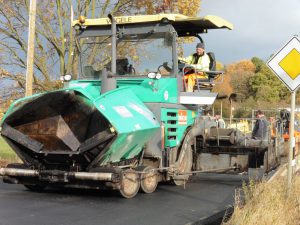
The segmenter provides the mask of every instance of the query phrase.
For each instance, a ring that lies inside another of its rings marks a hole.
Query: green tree
[[[254,75],[254,73],[250,71],[237,71],[231,75],[231,83],[233,90],[233,92],[237,94],[240,101],[243,101],[251,96],[250,91],[249,81]]]
[[[249,82],[250,86],[250,90],[251,94],[254,98],[258,100],[262,100],[272,102],[278,102],[278,101],[286,99],[286,98],[289,93],[288,89],[285,86],[273,73],[266,65],[266,63],[262,60],[256,57],[255,56],[252,60],[252,61],[256,68],[254,76],[250,78]]]

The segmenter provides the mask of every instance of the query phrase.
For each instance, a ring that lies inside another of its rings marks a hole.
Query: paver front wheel
[[[123,197],[128,198],[133,198],[138,192],[140,187],[140,183],[139,174],[137,173],[133,170],[127,170],[123,172],[121,180],[121,185],[120,192]]]

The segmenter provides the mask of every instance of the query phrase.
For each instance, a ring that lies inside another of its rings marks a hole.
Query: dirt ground
[[[5,167],[6,166],[8,162],[4,160],[0,160],[0,167]]]

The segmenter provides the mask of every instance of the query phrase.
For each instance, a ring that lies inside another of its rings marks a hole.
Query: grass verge
[[[10,162],[14,162],[18,161],[18,157],[17,156],[9,146],[3,139],[4,138],[0,137],[0,166],[4,166],[8,163]]]
[[[245,196],[245,205],[238,207],[236,207],[234,213],[229,221],[224,224],[229,225],[256,225],[260,224],[267,225],[299,225],[300,217],[300,175],[294,177],[292,190],[290,195],[287,198],[287,182],[285,177],[278,177],[269,183],[264,182],[259,184],[250,183],[249,187],[243,187],[243,191]]]

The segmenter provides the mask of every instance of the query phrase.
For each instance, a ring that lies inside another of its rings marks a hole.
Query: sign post
[[[286,45],[281,48],[267,63],[268,66],[276,75],[288,88],[291,92],[291,115],[289,129],[289,144],[288,165],[287,180],[288,190],[288,194],[290,193],[292,181],[292,172],[293,150],[295,146],[294,128],[295,108],[295,104],[296,92],[300,84],[300,40],[295,36],[289,40]]]
[[[295,109],[295,105],[296,91],[293,91],[291,97],[291,114],[289,128],[289,143],[288,162],[288,167],[287,176],[288,188],[288,192],[290,192],[292,181],[292,166],[293,154],[295,146],[295,138],[293,134],[294,134],[294,127]]]

